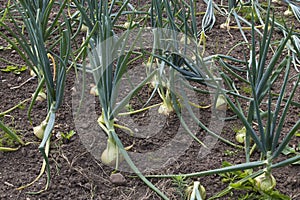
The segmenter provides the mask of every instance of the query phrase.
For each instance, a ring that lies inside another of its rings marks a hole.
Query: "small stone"
[[[109,180],[110,178],[110,180],[113,184],[120,185],[125,185],[126,181],[126,180],[122,174],[121,173],[117,173],[115,174],[111,174]]]

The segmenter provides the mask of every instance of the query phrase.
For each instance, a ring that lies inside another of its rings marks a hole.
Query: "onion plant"
[[[154,32],[154,49],[150,58],[149,71],[151,70],[153,60],[155,61],[153,65],[158,68],[160,73],[154,78],[157,83],[154,88],[157,89],[164,102],[162,106],[166,105],[165,107],[176,112],[180,119],[182,124],[187,124],[181,115],[181,107],[183,106],[187,108],[193,120],[211,136],[219,139],[230,145],[237,147],[239,146],[227,140],[211,130],[199,120],[194,108],[209,108],[210,106],[203,107],[194,102],[196,99],[191,100],[187,98],[187,92],[194,93],[195,88],[186,83],[180,83],[182,86],[174,85],[174,82],[186,82],[194,79],[205,85],[209,84],[209,78],[205,78],[208,71],[212,71],[211,65],[213,58],[209,57],[202,58],[204,48],[200,44],[199,33],[196,25],[197,23],[195,7],[195,2],[191,1],[187,2],[167,1],[152,1],[151,20],[152,26],[157,27]],[[226,102],[224,96],[215,91],[204,90],[203,93],[215,95],[213,109],[226,108]],[[211,28],[214,20],[211,21],[207,19],[202,30],[206,31]],[[205,146],[194,134],[191,134],[191,130],[185,126],[186,131],[190,134],[193,139]],[[178,72],[174,71],[178,71],[185,77],[179,81],[178,78],[174,79],[174,77],[178,77]],[[162,11],[167,13],[165,18]],[[211,16],[213,19],[213,11],[211,10]],[[200,75],[195,78],[195,74]],[[215,76],[211,78],[217,79]],[[187,72],[188,69],[192,72]],[[221,113],[219,117],[223,115]]]
[[[273,169],[288,165],[300,160],[300,156],[298,155],[279,161],[277,159],[289,143],[297,131],[300,127],[300,120],[295,121],[294,125],[286,132],[283,128],[294,97],[296,92],[299,88],[300,74],[291,76],[291,55],[287,55],[282,58],[286,46],[288,42],[295,46],[291,38],[292,30],[290,30],[285,38],[283,38],[272,56],[271,60],[267,64],[267,56],[269,52],[274,26],[274,19],[270,21],[270,4],[268,10],[264,23],[265,25],[263,35],[258,45],[259,51],[256,56],[256,45],[254,21],[252,16],[252,38],[250,48],[250,58],[246,65],[246,70],[249,83],[251,87],[251,96],[247,98],[249,107],[246,110],[241,108],[240,95],[232,95],[235,90],[230,92],[221,88],[216,81],[214,85],[219,88],[226,99],[229,105],[244,125],[246,130],[245,153],[245,163],[229,166],[222,168],[187,174],[179,174],[184,177],[202,176],[233,171],[260,168],[253,172],[249,171],[249,175],[242,179],[231,185],[219,194],[211,198],[219,197],[227,193],[234,188],[240,187],[244,183],[250,179],[255,182],[257,190],[264,194],[271,194],[276,184],[276,179],[272,174]],[[255,144],[257,149],[261,155],[259,160],[255,161],[250,161],[250,138]],[[279,94],[274,94],[273,89],[275,85],[279,80],[281,84]],[[150,177],[176,177],[179,175],[155,175]],[[192,73],[195,78],[201,77],[201,74]],[[292,85],[292,90],[287,90],[287,85]],[[182,71],[182,73],[191,74],[190,71]],[[258,127],[256,131],[254,128],[254,122]],[[266,115],[262,115],[264,107]],[[223,75],[225,82],[228,78]],[[207,74],[212,78],[213,74]],[[228,85],[230,89],[233,85]],[[284,108],[281,107],[284,102]]]
[[[274,26],[274,24],[270,27],[270,32],[268,33],[269,16],[267,14],[265,30],[263,37],[259,47],[260,49],[258,60],[256,58],[255,53],[255,48],[254,29],[252,29],[252,46],[248,68],[248,72],[252,91],[252,99],[249,103],[248,114],[247,118],[241,111],[228,97],[227,99],[230,105],[240,118],[247,130],[246,133],[246,161],[250,162],[250,138],[252,138],[260,151],[262,160],[265,160],[265,164],[264,173],[255,179],[258,187],[263,192],[268,192],[274,188],[276,184],[276,180],[272,175],[271,170],[276,166],[281,166],[289,164],[300,159],[300,157],[296,156],[274,164],[274,160],[280,155],[300,126],[300,120],[296,121],[293,127],[285,134],[282,133],[284,123],[296,90],[298,86],[300,76],[298,75],[291,79],[296,81],[296,85],[294,86],[282,111],[281,106],[283,99],[287,93],[286,87],[289,81],[290,75],[291,56],[287,56],[276,66],[287,42],[291,39],[290,34],[282,40],[279,46],[268,65],[266,67],[266,60],[269,47]],[[279,73],[284,75],[282,86],[278,98],[274,100],[271,89],[278,78]],[[267,117],[266,121],[263,120],[261,114],[262,107],[264,104],[264,99],[267,103]],[[258,131],[254,131],[253,126],[253,120],[258,124]],[[279,140],[282,136],[284,138],[280,144]],[[274,102],[275,104],[275,108],[273,108]]]
[[[86,25],[92,36],[88,42],[90,48],[88,55],[89,65],[81,67],[83,71],[92,73],[99,96],[98,95],[101,108],[101,114],[98,119],[98,124],[107,135],[107,144],[106,149],[102,152],[101,159],[103,163],[114,167],[117,171],[119,163],[123,160],[125,160],[132,170],[152,189],[160,195],[164,199],[168,198],[149,181],[142,174],[132,161],[115,130],[115,121],[120,111],[125,108],[132,96],[148,82],[152,79],[156,71],[155,71],[150,74],[130,92],[124,98],[117,102],[119,92],[119,87],[122,78],[126,73],[130,57],[134,49],[134,42],[128,46],[128,40],[130,37],[130,31],[127,31],[119,37],[114,31],[114,27],[117,20],[127,8],[129,0],[123,2],[120,6],[121,8],[115,13],[113,12],[114,2],[102,1],[99,2],[91,0],[86,1],[89,6],[85,10],[85,1],[80,2],[75,0],[74,2],[81,14],[83,21]],[[134,39],[137,40],[138,36]]]
[[[215,19],[212,1],[205,2],[209,5],[202,21],[202,27],[201,32],[197,31],[196,7],[193,1],[186,2],[168,1],[159,1],[153,0],[151,6],[151,19],[152,25],[155,29],[154,34],[154,51],[159,50],[158,52],[152,52],[152,56],[149,60],[148,65],[151,72],[151,67],[160,68],[160,74],[156,76],[154,82],[159,83],[155,87],[162,98],[164,103],[161,107],[166,107],[166,110],[174,111],[171,101],[169,88],[171,88],[170,84],[173,80],[167,80],[166,77],[173,78],[170,75],[166,76],[166,70],[169,74],[174,73],[173,68],[169,65],[173,65],[181,68],[185,65],[189,66],[192,62],[202,65],[198,62],[203,58],[199,58],[199,54],[203,55],[205,51],[205,44],[201,46],[205,37],[205,32],[210,30],[213,26]],[[225,103],[224,98],[220,95],[217,101],[218,106]],[[166,90],[165,95],[162,91],[161,84]],[[167,12],[166,17],[163,15],[163,11]],[[209,58],[207,59],[206,67],[208,66]],[[205,70],[203,70],[202,75],[205,75]],[[153,60],[153,56],[157,58]],[[200,40],[199,38],[200,33]]]
[[[247,68],[250,83],[252,91],[251,99],[248,108],[246,117],[240,106],[233,102],[227,94],[226,99],[239,118],[243,123],[246,129],[245,147],[246,153],[246,164],[250,163],[250,139],[252,139],[261,153],[261,158],[265,163],[264,169],[261,169],[263,173],[254,179],[259,190],[264,193],[272,192],[276,184],[276,180],[272,174],[272,169],[290,164],[300,159],[299,155],[276,163],[275,159],[281,154],[299,128],[300,128],[300,120],[296,121],[287,133],[283,133],[283,127],[286,120],[288,112],[299,83],[300,74],[296,75],[291,78],[290,70],[291,66],[291,56],[287,55],[282,61],[280,58],[288,41],[292,41],[290,30],[286,38],[282,39],[269,64],[266,64],[266,61],[274,27],[274,18],[269,32],[269,9],[266,18],[263,36],[259,46],[259,54],[257,59],[254,51],[256,43],[255,38],[254,21],[252,25],[252,38],[250,58]],[[279,81],[280,73],[284,77],[281,84],[279,95],[274,96],[272,90],[276,81]],[[294,80],[295,84],[288,95],[287,85]],[[263,119],[262,111],[265,104],[267,106],[266,119]],[[253,125],[254,121],[258,126],[258,131],[254,130]],[[287,98],[283,110],[280,105],[284,102],[284,98]],[[279,141],[282,137],[282,142]]]
[[[175,15],[178,14],[179,15],[180,10],[179,6],[176,1],[164,1],[153,0],[151,3],[151,9],[150,13],[152,28],[156,28],[153,30],[154,40],[152,54],[155,54],[158,49],[158,56],[164,56],[167,52],[178,51],[178,40],[177,42],[178,32],[179,28],[175,22]],[[173,108],[170,90],[173,76],[172,77],[173,69],[166,66],[165,61],[155,58],[151,56],[147,65],[147,73],[151,72],[154,70],[159,69],[157,74],[152,81],[152,85],[155,93],[157,91],[163,102],[162,103],[158,111],[162,114],[168,115],[172,112],[174,112],[174,108]],[[168,17],[164,18],[164,10],[166,13]]]
[[[66,70],[70,53],[70,41],[71,29],[68,21],[63,11],[68,0],[59,3],[59,10],[57,16],[52,20],[50,20],[50,14],[55,3],[54,1],[37,1],[21,0],[19,1],[13,1],[13,5],[7,14],[9,17],[10,21],[14,26],[11,28],[3,22],[0,23],[12,36],[14,40],[2,33],[0,35],[10,43],[29,67],[35,73],[38,78],[38,86],[32,100],[28,113],[29,117],[35,100],[43,86],[46,86],[47,100],[47,116],[40,126],[34,128],[34,132],[39,134],[39,138],[42,139],[39,149],[43,156],[44,160],[40,173],[36,179],[27,185],[21,187],[18,189],[22,189],[32,184],[39,179],[44,172],[45,168],[47,168],[47,182],[44,190],[48,188],[50,177],[50,169],[48,159],[50,140],[52,130],[54,126],[56,113],[60,106],[63,98],[66,74]],[[59,46],[59,55],[52,51],[53,47],[58,44]],[[57,36],[52,44],[49,43],[54,32]],[[64,19],[64,23],[65,27],[60,26],[59,18],[61,17]],[[24,24],[20,24],[16,17],[19,17],[23,20]],[[24,30],[19,27],[24,25]],[[17,44],[13,41],[16,40]]]
[[[171,95],[177,95],[170,89],[174,88],[174,77],[174,69],[167,63],[171,63],[175,65],[181,65],[183,60],[177,54],[182,54],[186,55],[186,45],[191,45],[191,50],[193,47],[198,48],[195,42],[197,38],[196,31],[196,22],[195,18],[194,2],[190,1],[189,3],[185,2],[171,1],[163,1],[153,0],[151,3],[151,23],[153,30],[154,39],[153,48],[146,69],[148,73],[158,68],[159,74],[157,74],[152,82],[155,93],[157,91],[163,102],[158,111],[167,115],[172,112],[174,112],[174,106],[172,101]],[[192,19],[189,25],[189,19],[192,15]],[[186,35],[182,34],[183,31]],[[164,14],[165,11],[166,17]]]

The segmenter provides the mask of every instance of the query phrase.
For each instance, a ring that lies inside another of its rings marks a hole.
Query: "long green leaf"
[[[282,129],[285,117],[284,111],[283,115],[283,116],[280,117],[279,123],[278,124],[279,112],[282,106],[280,106],[286,92],[286,87],[288,82],[290,69],[290,58],[289,61],[287,64],[285,74],[279,96],[276,103],[276,107],[273,116],[274,114],[273,119],[271,123],[270,132],[272,140],[271,142],[272,144],[272,151],[273,153],[278,143],[279,138],[279,134],[280,134]],[[276,124],[278,123],[276,134],[275,132]],[[287,109],[283,109],[285,110],[287,111]]]
[[[55,113],[54,109],[55,105],[52,105],[50,111],[48,115],[49,115],[49,119],[47,123],[47,125],[45,129],[44,134],[42,141],[38,147],[42,155],[45,162],[46,162],[47,176],[46,189],[50,182],[50,167],[47,153],[45,147],[47,142],[50,138],[55,121]]]
[[[37,87],[32,97],[32,99],[28,109],[27,114],[28,117],[30,122],[31,122],[31,112],[36,101],[36,97],[37,98],[39,93],[42,89],[42,88],[44,85],[45,81],[44,76],[39,82]]]
[[[215,169],[199,172],[183,174],[177,174],[159,175],[149,175],[145,177],[158,178],[165,178],[182,177],[187,177],[185,178],[192,177],[206,176],[208,175],[224,173],[236,171],[240,170],[253,169],[262,166],[266,164],[265,161],[254,161],[252,162],[244,163],[217,169]]]
[[[14,140],[21,144],[21,145],[25,145],[25,142],[13,131],[3,123],[2,122],[0,119],[0,129],[1,129],[6,133]]]
[[[259,96],[261,96],[261,93],[263,93],[264,86],[266,85],[268,80],[272,73],[276,64],[282,53],[284,49],[286,44],[290,39],[292,31],[290,29],[290,31],[284,40],[280,43],[278,48],[274,56],[272,56],[271,60],[265,72],[259,82],[257,86],[256,94]]]
[[[110,115],[109,119],[112,119],[117,116],[120,111],[127,105],[129,101],[133,96],[136,93],[148,82],[150,81],[157,72],[155,70],[150,74],[129,93],[120,101],[116,107],[114,107]]]

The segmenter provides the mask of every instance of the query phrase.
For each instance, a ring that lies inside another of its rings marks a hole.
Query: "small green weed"
[[[9,44],[6,46],[0,45],[0,51],[11,50],[12,49],[12,45],[10,44]]]
[[[219,193],[218,197],[225,196],[223,195],[230,194],[232,197],[233,193],[232,190],[237,190],[245,192],[245,193],[239,196],[238,199],[241,200],[274,200],[287,200],[291,199],[287,196],[274,189],[271,190],[267,192],[263,192],[258,190],[255,180],[251,178],[246,179],[252,174],[253,170],[252,169],[250,170],[241,170],[232,172],[228,172],[220,174],[223,183],[228,183],[229,185],[226,189]],[[223,167],[227,167],[232,166],[232,164],[226,161],[225,160],[222,164]],[[241,180],[246,178],[245,182]]]
[[[15,74],[18,75],[27,70],[27,67],[26,66],[22,66],[20,67],[12,65],[7,65],[9,66],[5,66],[7,67],[3,69],[0,69],[0,71],[8,73],[10,73],[10,72]]]
[[[236,150],[237,151],[228,150],[228,149],[224,151],[224,154],[227,156],[232,156],[236,155],[238,151]]]
[[[134,110],[134,109],[131,104],[127,104],[125,107],[128,112],[133,112]]]
[[[244,93],[251,95],[252,94],[252,90],[251,86],[242,86],[241,89]]]
[[[0,132],[0,147],[16,147],[16,145],[13,139],[6,133]]]
[[[251,7],[247,6],[242,6],[239,10],[239,12],[246,20],[251,21],[252,17]],[[259,20],[258,16],[257,15],[255,11],[254,14],[254,22],[258,22]]]
[[[77,133],[73,130],[70,131],[65,133],[59,132],[57,136],[57,138],[61,139],[63,142],[67,142],[71,140],[71,138]]]
[[[282,152],[282,154],[287,155],[293,154],[298,155],[300,155],[300,151],[299,153],[300,147],[300,143],[297,143],[299,144],[292,147],[288,145],[286,146]],[[300,161],[298,161],[296,162],[291,164],[296,165],[300,165]]]
[[[172,181],[173,185],[176,189],[177,194],[179,194],[181,198],[181,199],[185,199],[186,197],[186,193],[185,191],[188,185],[187,180],[186,182],[185,177],[181,176],[177,176],[173,177]]]

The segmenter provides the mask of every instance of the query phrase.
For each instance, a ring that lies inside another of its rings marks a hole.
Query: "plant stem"
[[[26,99],[22,101],[16,105],[9,109],[5,111],[0,113],[0,116],[3,116],[14,110],[18,108],[23,104],[30,100],[32,98],[27,98],[29,99]]]
[[[160,102],[162,103],[155,104],[144,108],[128,112],[123,113],[119,113],[118,116],[125,116],[138,113],[141,112],[142,112],[149,109],[162,105],[164,103]]]

